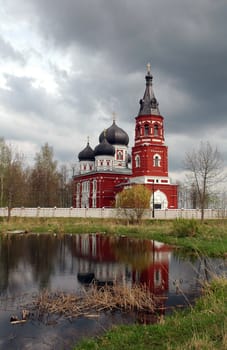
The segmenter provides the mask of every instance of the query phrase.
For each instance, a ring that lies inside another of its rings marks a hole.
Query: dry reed
[[[73,318],[80,316],[95,317],[99,313],[103,311],[110,311],[118,310],[127,312],[128,311],[140,311],[150,313],[154,313],[158,304],[160,304],[160,298],[155,296],[143,285],[135,285],[131,286],[117,285],[109,286],[107,285],[100,287],[94,284],[89,287],[89,288],[81,290],[79,294],[71,294],[59,292],[55,293],[51,293],[47,291],[42,292],[34,302],[33,301],[32,309],[38,312],[39,317],[46,315],[58,315]],[[97,314],[92,314],[93,311]]]

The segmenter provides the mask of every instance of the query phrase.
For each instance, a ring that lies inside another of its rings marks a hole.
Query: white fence
[[[23,208],[13,208],[11,211],[11,216],[18,217],[77,217],[84,218],[88,217],[97,218],[114,218],[119,217],[119,212],[117,209],[107,208],[57,208],[58,207],[50,208]],[[201,211],[192,209],[169,209],[165,210],[155,210],[154,215],[155,219],[159,219],[192,218],[199,219],[201,216]],[[204,219],[212,219],[223,218],[227,217],[227,209],[206,209],[204,215]],[[0,208],[0,216],[7,217],[8,213],[8,208]],[[144,219],[152,219],[152,210],[147,210],[144,214]]]

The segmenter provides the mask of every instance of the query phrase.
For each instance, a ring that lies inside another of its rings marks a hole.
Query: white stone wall
[[[114,218],[119,217],[119,212],[117,209],[105,208],[56,208],[58,207],[50,208],[25,208],[13,208],[11,211],[11,216],[22,217],[80,217],[84,218],[88,217],[99,218]],[[200,219],[201,215],[200,210],[188,209],[167,209],[165,210],[155,210],[155,218],[160,219],[191,218]],[[205,219],[227,218],[227,209],[206,209],[204,214]],[[146,210],[144,215],[144,219],[152,219],[152,210]],[[8,208],[0,208],[0,216],[7,217],[8,213]]]

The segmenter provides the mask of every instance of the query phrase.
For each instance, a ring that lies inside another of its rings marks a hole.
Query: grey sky
[[[15,144],[31,159],[44,143],[48,142],[54,149],[55,157],[59,162],[72,163],[76,161],[78,152],[85,147],[88,135],[92,147],[97,146],[99,133],[112,124],[112,111],[116,112],[118,125],[128,132],[132,147],[134,136],[134,121],[139,109],[139,100],[144,93],[146,64],[151,62],[155,94],[159,102],[160,111],[165,119],[166,143],[169,147],[169,171],[176,180],[183,168],[183,161],[186,152],[199,146],[200,141],[209,141],[220,149],[227,166],[227,140],[226,136],[227,124],[226,110],[227,100],[227,4],[226,0],[158,0],[82,0],[17,0],[0,1],[0,134],[5,140]]]

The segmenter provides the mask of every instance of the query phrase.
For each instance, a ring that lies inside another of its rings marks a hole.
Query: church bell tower
[[[149,63],[147,66],[147,72],[145,77],[146,83],[144,95],[140,102],[140,107],[139,112],[135,120],[135,134],[134,145],[132,148],[132,175],[131,182],[137,184],[143,184],[149,187],[153,192],[154,197],[151,204],[160,209],[165,209],[170,207],[175,208],[177,207],[177,198],[173,201],[173,197],[177,197],[177,185],[171,185],[168,175],[168,148],[165,144],[164,131],[164,119],[159,110],[159,106],[153,90],[151,68]]]

